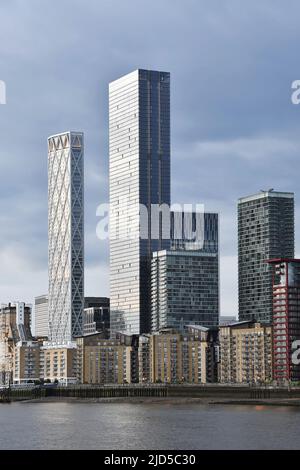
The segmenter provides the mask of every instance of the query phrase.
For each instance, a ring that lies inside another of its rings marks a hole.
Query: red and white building
[[[290,382],[296,382],[300,381],[300,365],[297,359],[297,343],[300,339],[300,259],[296,259],[281,258],[266,261],[273,266],[273,379],[279,384]]]

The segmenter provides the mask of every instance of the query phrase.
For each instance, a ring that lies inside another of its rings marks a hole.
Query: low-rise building
[[[221,327],[219,333],[220,350],[219,379],[220,383],[254,383],[258,384],[269,383],[272,381],[272,326],[268,324],[264,324],[258,323],[252,320]]]
[[[142,342],[139,348],[139,355],[140,361],[139,368],[140,382],[145,382],[149,376],[151,383],[166,383],[170,384],[183,383],[207,383],[209,374],[208,361],[210,347],[209,344],[209,329],[196,325],[188,327],[184,334],[172,329],[167,329],[155,334],[143,337]]]
[[[8,385],[14,383],[19,384],[39,380],[40,374],[38,353],[39,349],[39,344],[33,338],[31,332],[31,307],[22,302],[10,303],[1,307],[0,312],[0,385]]]
[[[102,385],[107,384],[123,384],[132,382],[132,353],[133,347],[121,344],[119,340],[104,339],[100,334],[96,334],[77,339],[77,372],[79,380],[84,384]]]
[[[70,385],[78,383],[77,374],[77,352],[76,343],[71,343],[64,345],[54,345],[45,343],[40,352],[40,361],[41,377],[47,382],[58,383],[61,385]]]
[[[13,363],[13,383],[20,385],[30,383],[36,383],[40,381],[40,346],[38,342],[34,341],[30,341],[24,342],[20,341],[14,346]]]

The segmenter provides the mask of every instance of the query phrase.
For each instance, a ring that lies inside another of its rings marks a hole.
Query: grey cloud
[[[296,50],[300,35],[298,23],[300,4],[295,0],[285,3],[279,0],[251,1],[229,0],[225,2],[214,0],[59,0],[11,0],[0,2],[0,78],[7,82],[8,104],[0,107],[0,166],[1,254],[12,254],[11,245],[18,244],[18,254],[26,263],[27,274],[34,280],[22,290],[30,300],[42,287],[34,282],[37,272],[47,270],[47,176],[46,139],[48,135],[69,129],[84,130],[86,137],[86,221],[87,289],[90,294],[107,294],[107,286],[103,281],[108,260],[108,246],[96,239],[96,209],[99,203],[108,201],[108,82],[138,67],[165,69],[172,73],[172,184],[173,199],[205,203],[210,210],[220,211],[222,216],[223,250],[228,268],[232,264],[236,252],[236,198],[266,186],[287,190],[298,190],[300,107],[290,104],[291,82],[300,78]],[[13,264],[19,269],[15,256],[11,268],[10,284],[4,278],[0,283],[0,300],[13,291]],[[231,293],[226,285],[223,292],[225,309],[229,309]]]

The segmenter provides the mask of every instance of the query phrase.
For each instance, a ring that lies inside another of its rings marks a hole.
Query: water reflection
[[[262,405],[252,406],[181,404],[125,404],[115,403],[109,404],[73,403],[57,403],[18,403],[0,406],[0,423],[1,427],[0,442],[0,449],[153,449],[192,449],[296,449],[300,447],[299,439],[294,438],[299,435],[300,420],[299,407],[275,407]]]

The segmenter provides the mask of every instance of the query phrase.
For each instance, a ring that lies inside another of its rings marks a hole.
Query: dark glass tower
[[[219,322],[219,227],[218,214],[213,213],[181,212],[171,212],[171,249],[153,253],[151,280],[151,331],[155,332],[165,328],[173,328],[183,331],[187,325],[199,325],[210,328],[218,326]]]
[[[161,213],[154,222],[153,213],[153,206],[170,205],[170,73],[142,70],[137,70],[109,84],[110,137],[110,285],[111,307],[111,327],[112,337],[118,331],[134,334],[144,333],[150,331],[150,277],[152,252],[169,248],[170,241],[163,238],[163,218]]]
[[[271,190],[261,192],[252,196],[241,198],[238,204],[238,223],[239,277],[239,320],[242,321],[255,319],[259,321],[271,322],[272,318],[272,269],[265,261],[276,258],[294,258],[294,194],[278,192]]]

